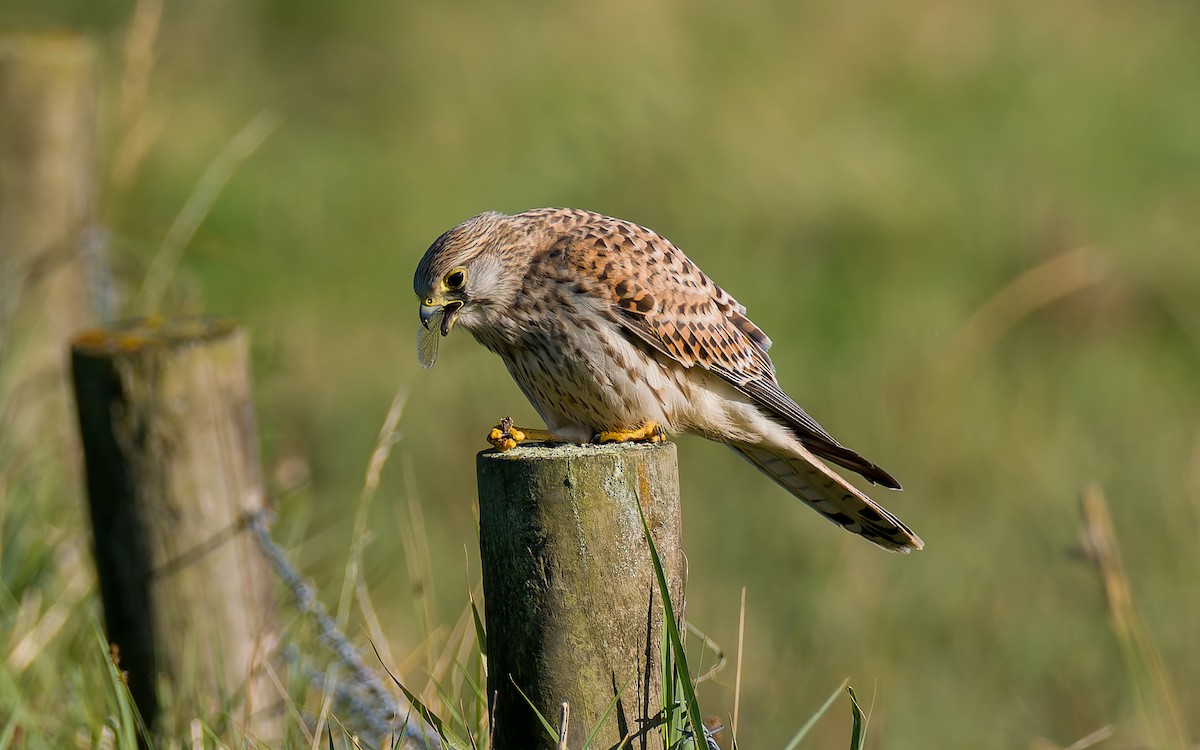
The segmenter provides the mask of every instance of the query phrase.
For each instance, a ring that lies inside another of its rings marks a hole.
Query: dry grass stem
[[[1065,750],[1085,750],[1098,744],[1111,737],[1116,733],[1116,729],[1114,725],[1106,725],[1096,730],[1081,738],[1064,749]]]
[[[1105,597],[1111,626],[1120,646],[1138,709],[1154,747],[1183,749],[1189,747],[1174,697],[1175,693],[1157,647],[1134,604],[1128,579],[1121,558],[1116,537],[1104,494],[1098,485],[1093,484],[1086,489],[1082,497],[1084,549],[1096,568]]]
[[[334,684],[334,677],[325,681],[325,688],[320,711],[317,720],[312,736],[311,750],[320,750],[321,743],[325,730],[325,726],[330,714],[333,699],[336,692],[336,687]]]
[[[131,16],[124,40],[123,61],[118,107],[118,127],[121,134],[114,151],[110,176],[112,187],[121,191],[131,184],[151,147],[163,129],[164,117],[149,113],[146,106],[149,96],[149,82],[156,62],[155,48],[161,26],[163,10],[162,0],[138,0]]]
[[[704,632],[689,622],[684,622],[688,634],[699,638],[702,642],[704,647],[712,652],[716,657],[716,663],[694,678],[693,682],[697,685],[715,678],[715,676],[723,670],[726,665],[727,661],[721,646]],[[702,659],[698,663],[697,669],[703,664]]]
[[[83,599],[92,589],[94,578],[89,569],[81,565],[76,567],[64,591],[57,597],[55,601],[24,633],[14,644],[7,655],[6,664],[15,672],[19,674],[29,667],[61,631],[73,615],[77,613]],[[22,631],[18,628],[12,632],[17,633]]]
[[[305,741],[311,745],[313,737],[299,707],[289,694],[278,673],[269,661],[264,663],[264,667],[269,678],[287,709],[295,725],[303,733]]]
[[[364,620],[368,636],[377,646],[385,662],[394,665],[397,661],[391,651],[389,642],[365,581],[359,579],[355,586],[355,601]]]
[[[403,502],[393,505],[397,517],[398,535],[404,555],[414,604],[421,628],[423,641],[430,643],[435,630],[430,602],[436,600],[432,573],[433,567],[419,494],[415,481],[416,473],[409,455],[402,455],[402,463],[405,486]],[[433,654],[427,651],[427,669],[433,673]]]
[[[473,619],[469,605],[462,612],[447,636],[445,643],[430,672],[430,678],[441,683],[448,683],[455,687],[448,693],[453,695],[461,684],[461,677],[454,669],[455,662],[462,663],[461,654],[464,645],[469,646],[468,634],[473,632]],[[438,695],[436,702],[441,705],[441,696]],[[432,653],[434,649],[430,648],[428,653]]]
[[[279,119],[267,110],[254,117],[229,143],[211,164],[199,181],[188,200],[168,230],[163,242],[148,271],[134,308],[138,315],[147,317],[159,311],[163,297],[186,248],[227,183],[240,166],[265,140],[279,125]]]
[[[1189,489],[1195,524],[1195,531],[1197,538],[1200,538],[1200,428],[1197,428],[1192,449],[1189,468]]]
[[[379,486],[382,471],[391,454],[391,450],[398,441],[398,428],[407,394],[402,388],[396,392],[380,430],[366,470],[356,509],[352,533],[351,553],[346,567],[336,620],[339,629],[344,630],[349,613],[351,599],[355,590],[354,583],[360,575],[363,551],[371,539],[367,528],[370,509]]]
[[[731,726],[731,736],[737,738],[740,705],[744,636],[746,593],[746,587],[743,585],[740,596],[738,639],[735,675],[734,704]]]
[[[568,743],[569,717],[570,713],[570,707],[568,702],[564,701],[561,706],[561,711],[559,725],[559,740],[557,746],[558,750],[566,750]]]
[[[979,361],[982,356],[1021,321],[1041,308],[1097,283],[1106,278],[1106,271],[1097,258],[1093,248],[1081,247],[1060,254],[1022,273],[997,292],[975,312],[960,329],[948,351],[948,356],[942,367],[940,383],[956,380]]]

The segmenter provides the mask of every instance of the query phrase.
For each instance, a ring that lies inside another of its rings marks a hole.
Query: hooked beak
[[[440,332],[443,337],[448,335],[454,324],[456,316],[464,305],[462,301],[454,300],[443,305],[431,304],[420,304],[419,316],[424,329],[429,330],[431,320],[440,312],[443,313],[440,326]]]

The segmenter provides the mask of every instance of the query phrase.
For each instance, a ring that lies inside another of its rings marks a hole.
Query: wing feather
[[[547,258],[569,255],[574,263],[591,271],[588,290],[609,300],[613,319],[635,338],[686,367],[701,367],[724,379],[790,428],[803,444],[815,454],[863,475],[867,480],[898,490],[901,485],[887,472],[836,441],[824,428],[779,387],[768,352],[772,343],[769,337],[747,317],[746,308],[711,280],[683,252],[659,234],[630,222],[573,210],[560,240],[547,250]]]
[[[811,454],[799,456],[782,455],[754,445],[730,444],[732,449],[795,496],[834,523],[890,551],[905,553],[923,548],[923,541],[907,526],[887,510],[844,480]]]

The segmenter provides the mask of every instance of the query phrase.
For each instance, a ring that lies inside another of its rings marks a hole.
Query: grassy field
[[[771,338],[782,384],[837,437],[895,474],[906,490],[879,497],[925,539],[926,551],[892,557],[827,524],[719,446],[689,437],[679,440],[689,577],[687,617],[732,655],[737,643],[740,590],[747,588],[739,744],[778,749],[847,676],[871,711],[872,748],[1056,748],[1112,725],[1105,748],[1181,747],[1200,738],[1200,219],[1200,5],[1156,0],[1143,3],[907,0],[888,4],[809,2],[406,3],[261,0],[166,4],[138,129],[118,116],[123,46],[133,4],[108,0],[8,0],[0,23],[92,32],[105,48],[102,217],[130,299],[202,173],[233,136],[265,108],[281,123],[231,179],[188,248],[163,310],[235,315],[252,331],[263,447],[280,495],[281,535],[331,603],[340,591],[359,488],[381,422],[398,388],[407,394],[398,443],[373,507],[363,571],[390,646],[420,683],[430,622],[436,644],[459,618],[478,574],[472,465],[486,428],[507,413],[528,424],[536,418],[497,360],[461,333],[450,337],[431,373],[416,365],[412,272],[422,252],[442,231],[477,212],[555,205],[584,207],[637,221],[668,236],[741,301]],[[22,670],[0,660],[0,695],[15,695],[54,748],[98,726],[107,710],[89,675],[101,665],[88,615],[99,607],[86,579],[88,544],[78,492],[7,447],[1,457],[0,645],[9,650],[55,602],[69,602],[70,619]],[[1119,638],[1096,570],[1082,554],[1079,496],[1093,482],[1105,492],[1142,626]],[[732,666],[699,689],[707,711],[727,717],[734,697]],[[851,729],[844,712],[819,723],[807,747],[845,747]],[[109,178],[130,132],[146,153],[127,177]],[[412,509],[423,516],[428,565],[413,546]]]

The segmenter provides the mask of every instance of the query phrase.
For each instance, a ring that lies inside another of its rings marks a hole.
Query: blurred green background
[[[721,447],[692,437],[679,440],[689,572],[687,617],[734,656],[740,589],[747,587],[739,740],[744,747],[780,747],[846,676],[872,706],[872,747],[1060,747],[1114,723],[1113,748],[1146,745],[1145,719],[1166,710],[1158,698],[1141,710],[1093,568],[1081,555],[1078,493],[1093,480],[1106,490],[1132,587],[1188,730],[1197,732],[1200,703],[1200,51],[1200,4],[1175,2],[901,0],[897,2],[442,2],[217,0],[166,3],[143,113],[145,156],[129,181],[104,188],[102,209],[119,273],[133,292],[207,164],[264,107],[282,124],[231,180],[188,249],[166,310],[234,315],[252,331],[264,456],[277,480],[283,535],[320,587],[337,595],[361,481],[380,424],[397,389],[407,391],[401,438],[374,506],[366,576],[395,654],[414,652],[424,635],[411,601],[418,589],[445,628],[458,619],[477,574],[474,464],[486,428],[507,413],[528,424],[536,418],[497,360],[462,333],[448,339],[434,371],[417,367],[412,272],[425,247],[445,229],[483,210],[574,205],[633,220],[667,235],[738,299],[771,337],[783,386],[835,435],[899,477],[906,491],[875,494],[925,538],[925,552],[892,557],[825,523]],[[116,114],[129,0],[7,0],[0,21],[25,28],[64,27],[93,33],[105,48],[105,169],[130,128]],[[732,664],[700,692],[707,711],[728,718],[734,697]],[[411,506],[421,509],[432,568],[414,581]],[[839,708],[808,746],[844,746],[850,724]]]

